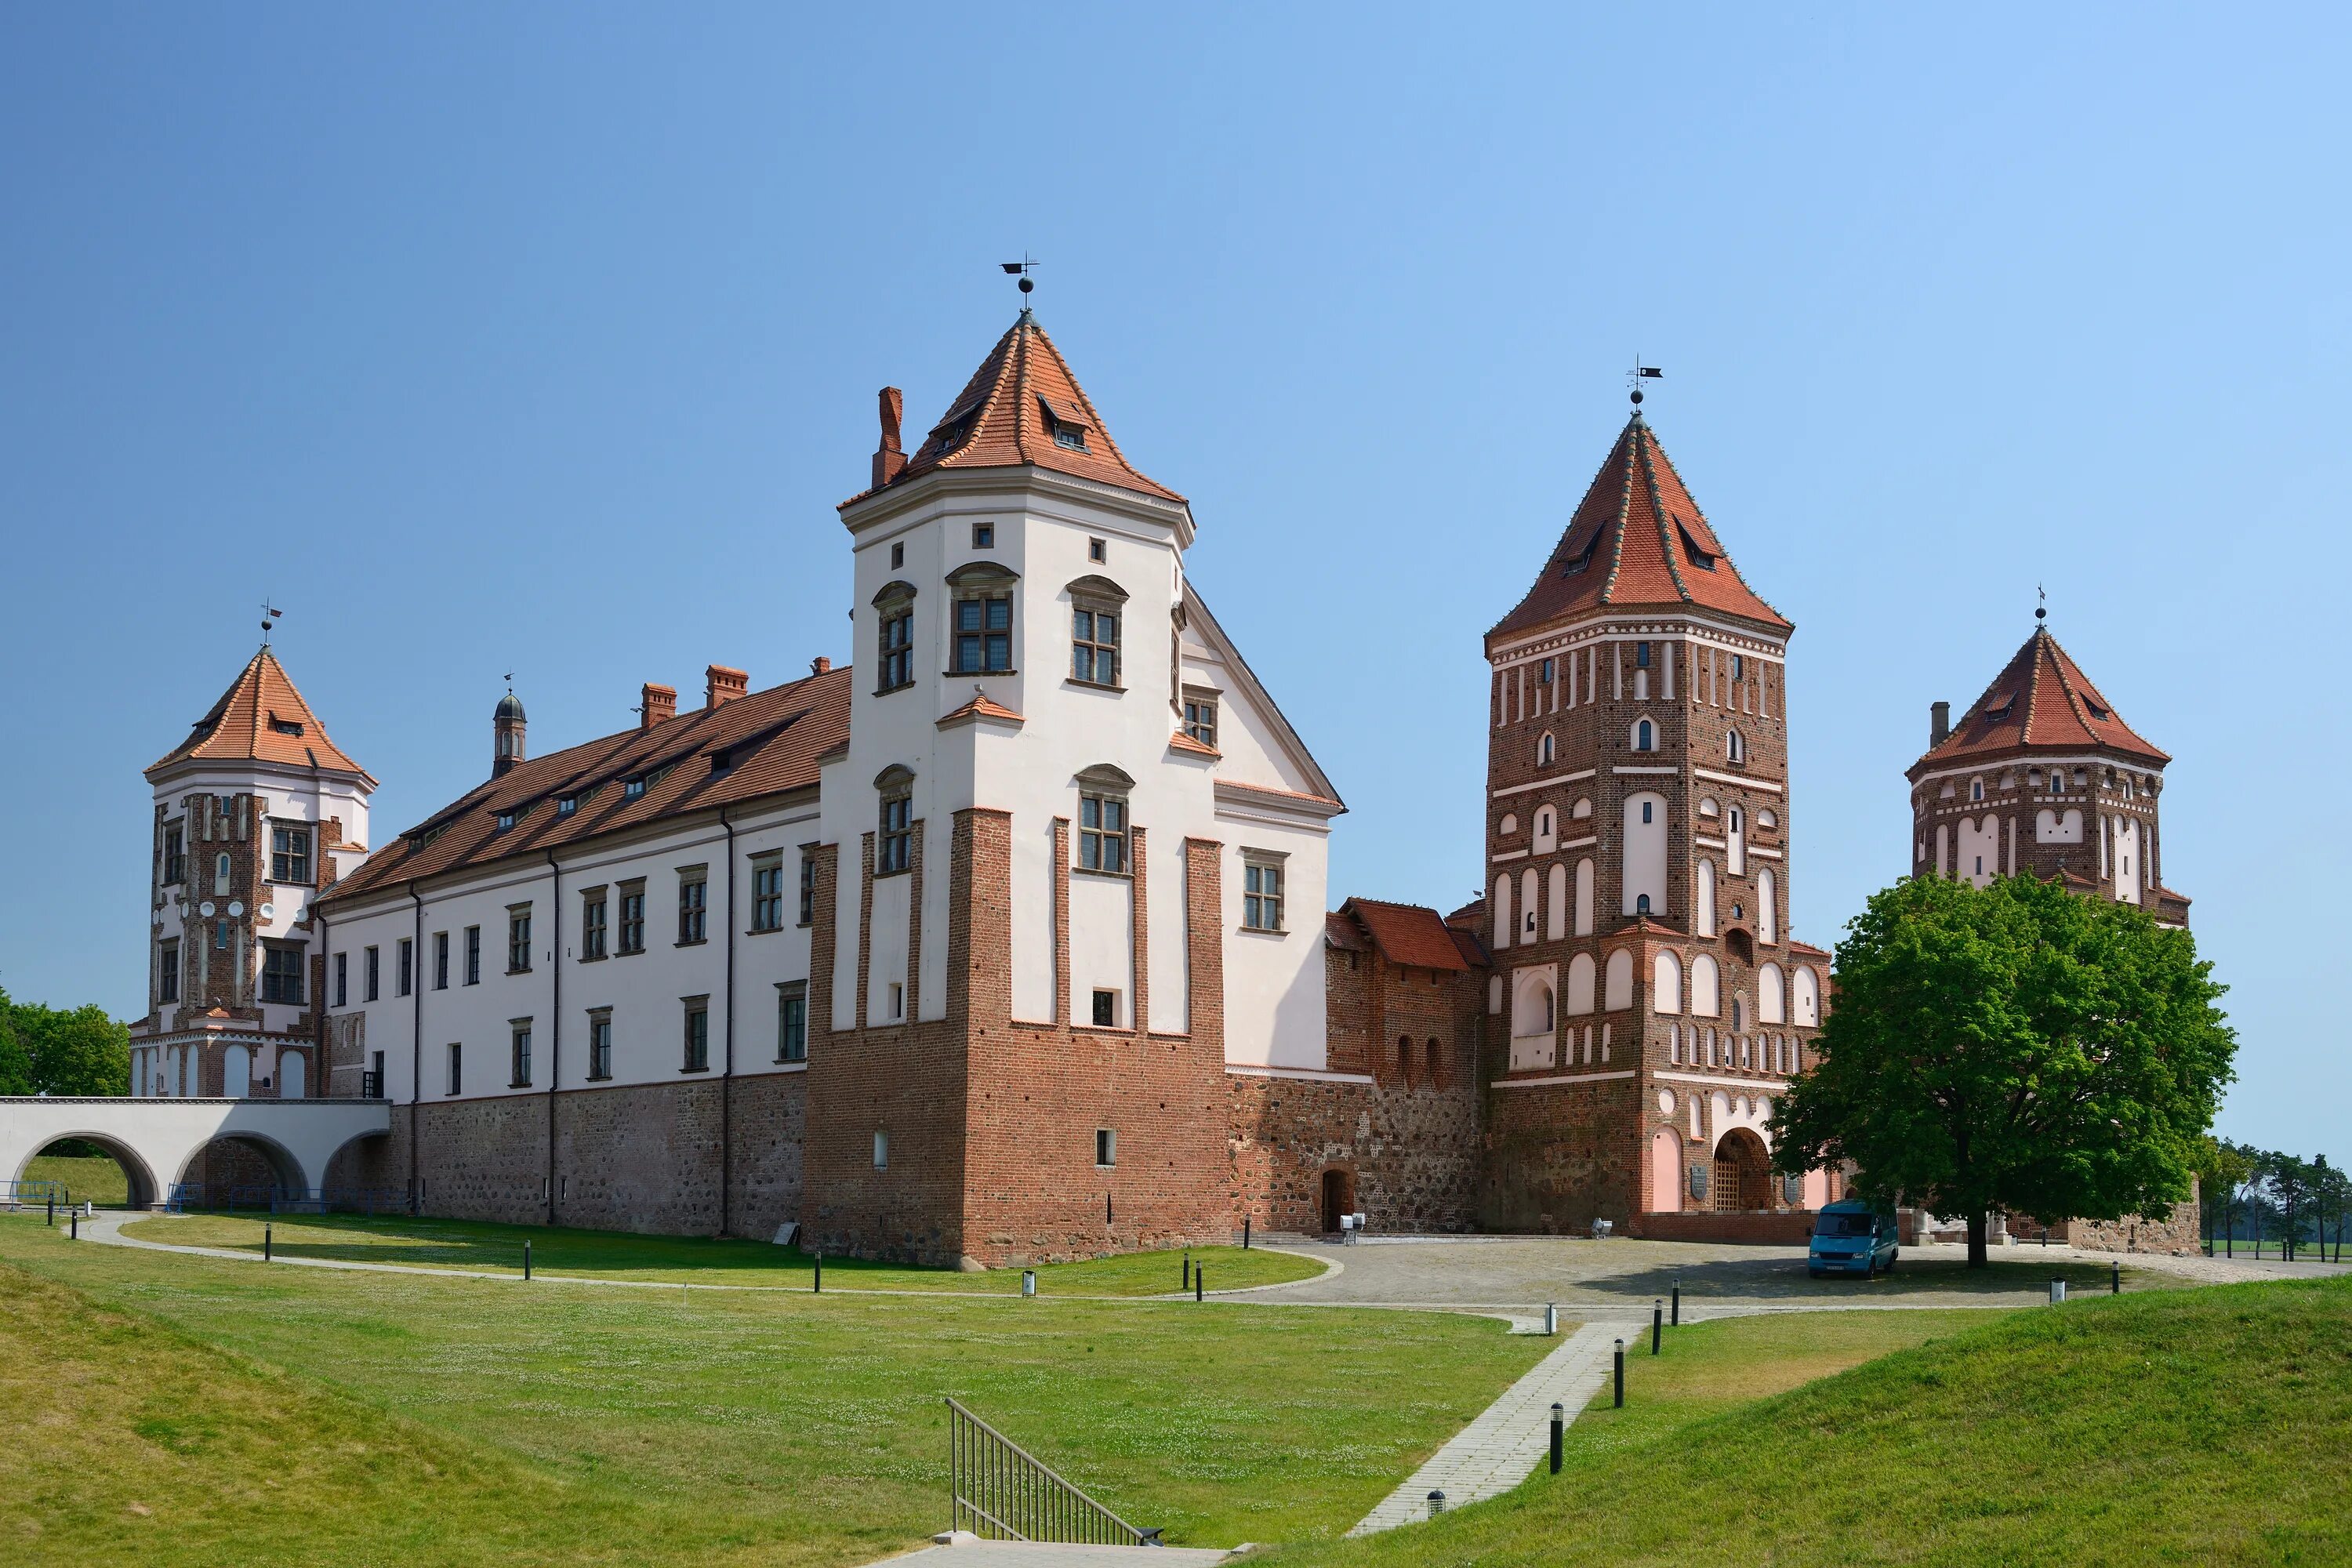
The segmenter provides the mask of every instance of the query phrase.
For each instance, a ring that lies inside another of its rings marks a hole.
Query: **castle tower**
[[[2000,874],[2063,879],[2073,889],[2147,907],[2162,923],[2186,927],[2189,900],[2162,885],[2158,803],[2168,755],[2133,731],[2047,629],[2041,624],[1956,725],[1944,701],[1931,707],[1930,748],[1907,770],[1914,816],[1913,874],[1964,878],[1982,886]]]
[[[1792,625],[1748,585],[1638,411],[1624,427],[1532,587],[1485,639],[1491,671],[1486,907],[1496,967],[1487,1004],[1495,1105],[1482,1203],[1484,1222],[1497,1228],[1571,1230],[1600,1217],[1676,1235],[1655,1216],[1688,1209],[1744,1213],[1821,1199],[1768,1176],[1764,1121],[1818,1025],[1827,955],[1793,941],[1787,925],[1791,865],[1785,658]]]
[[[331,1092],[318,1073],[316,1013],[339,990],[354,994],[365,977],[327,971],[311,907],[319,893],[363,857],[373,777],[333,743],[271,649],[265,645],[176,748],[145,771],[153,791],[150,1011],[131,1030],[131,1093],[141,1095],[298,1098]]]
[[[502,776],[517,764],[526,759],[527,721],[523,706],[510,687],[494,709],[494,755],[493,776]]]

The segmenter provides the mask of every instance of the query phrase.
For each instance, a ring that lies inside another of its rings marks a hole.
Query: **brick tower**
[[[1790,844],[1784,659],[1792,625],[1748,585],[1637,410],[1624,427],[1531,589],[1485,639],[1492,673],[1486,842],[1487,913],[1496,969],[1487,1000],[1494,1105],[1481,1196],[1482,1222],[1497,1229],[1574,1230],[1599,1217],[1669,1234],[1663,1213],[1769,1211],[1822,1195],[1769,1178],[1764,1120],[1818,1024],[1826,957],[1788,933]]]
[[[2022,873],[2063,880],[2073,889],[2145,906],[2164,924],[2187,926],[2189,900],[2162,886],[2158,802],[2169,756],[2134,732],[2051,634],[2037,609],[2036,629],[1956,725],[1948,720],[1949,703],[1932,704],[1929,749],[1907,771],[1915,820],[1913,874],[1935,874],[1987,883],[1996,875]]]

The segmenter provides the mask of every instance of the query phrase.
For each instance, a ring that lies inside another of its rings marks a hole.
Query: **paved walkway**
[[[1613,1371],[1614,1341],[1634,1339],[1647,1325],[1625,1320],[1586,1322],[1570,1333],[1561,1345],[1516,1383],[1348,1533],[1363,1535],[1429,1519],[1429,1492],[1442,1489],[1447,1509],[1458,1508],[1509,1489],[1523,1481],[1549,1451],[1549,1406],[1560,1403],[1570,1424]]]
[[[921,1564],[925,1568],[1174,1568],[1186,1563],[1200,1568],[1223,1561],[1228,1554],[1223,1549],[1153,1548],[1132,1546],[1058,1544],[966,1540],[957,1543],[932,1546],[876,1564],[872,1568],[897,1568],[902,1564]]]

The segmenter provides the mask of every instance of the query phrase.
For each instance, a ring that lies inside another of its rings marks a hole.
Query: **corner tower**
[[[1486,846],[1486,916],[1496,970],[1487,1001],[1494,1113],[1481,1205],[1487,1225],[1558,1231],[1601,1218],[1678,1235],[1661,1216],[1694,1208],[1718,1214],[1788,1208],[1816,1195],[1768,1176],[1764,1121],[1819,1023],[1825,955],[1792,941],[1786,921],[1791,868],[1785,661],[1792,625],[1748,584],[1638,410],[1621,432],[1533,586],[1484,640],[1491,672]]]
[[[1907,770],[1915,822],[1912,874],[1963,878],[1982,886],[1997,875],[2028,874],[2063,881],[2074,889],[2146,907],[2162,923],[2186,927],[2189,900],[2162,885],[2158,803],[2168,755],[2135,732],[2049,631],[2038,609],[2036,629],[1955,725],[1948,721],[1948,703],[1932,704],[1929,749]]]
[[[365,855],[368,805],[376,780],[334,743],[271,649],[265,644],[179,745],[145,771],[153,791],[151,884],[151,1007],[131,1032],[133,1095],[291,1098],[359,1092],[357,1082],[329,1086],[318,1070],[316,1016],[338,984],[349,990],[362,977],[328,973],[313,906],[320,893]]]

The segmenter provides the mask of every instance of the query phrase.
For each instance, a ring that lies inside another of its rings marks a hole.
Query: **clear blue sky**
[[[1038,308],[1130,456],[1195,505],[1194,576],[1344,793],[1334,887],[1450,907],[1476,887],[1484,738],[1480,636],[1525,589],[1619,426],[1633,353],[1666,368],[1654,423],[1743,570],[1793,620],[1795,927],[1821,943],[1907,862],[1906,766],[1924,745],[1929,700],[1969,701],[2028,632],[2038,582],[2058,634],[2138,730],[2171,752],[2165,857],[2243,1036],[2224,1132],[2337,1156],[2352,1080],[2331,952],[2347,856],[2325,794],[2343,775],[2347,383],[2347,23],[2336,11],[2052,7],[1865,15],[1841,7],[1139,8],[14,6],[0,12],[0,662],[13,714],[0,811],[0,984],[20,997],[141,1010],[149,795],[142,777],[248,657],[264,594],[286,607],[280,652],[338,741],[379,775],[378,841],[478,780],[509,668],[542,751],[624,726],[642,679],[693,689],[714,659],[772,684],[847,646],[845,543],[832,506],[865,483],[877,386],[898,384],[925,428],[1013,313],[1001,258],[1043,258]]]

